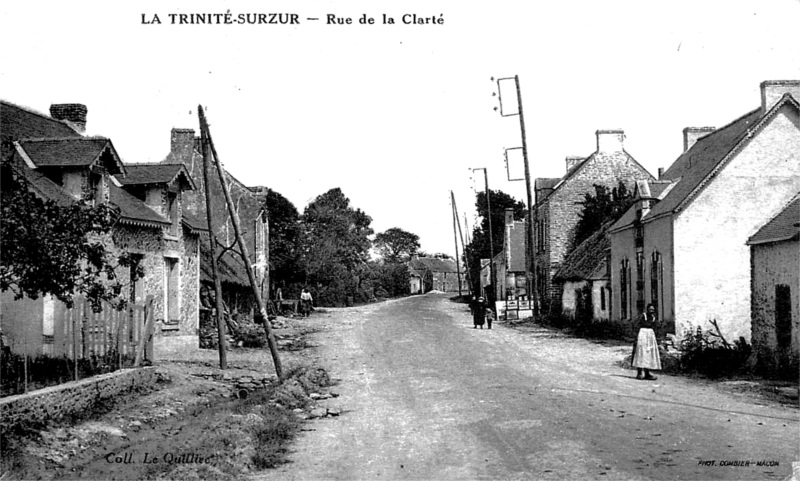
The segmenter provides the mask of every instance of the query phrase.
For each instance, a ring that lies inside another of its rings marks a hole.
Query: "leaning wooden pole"
[[[200,120],[201,134],[205,136],[207,144],[211,151],[217,170],[236,238],[256,303],[257,313],[264,325],[269,346],[278,378],[283,380],[283,372],[276,344],[257,281],[251,263],[247,246],[243,239],[238,214],[234,207],[220,161],[212,140],[202,106],[198,106],[198,112]]]
[[[213,209],[213,204],[210,186],[210,150],[208,147],[208,140],[205,130],[201,130],[201,145],[203,157],[203,175],[205,190],[205,198],[207,219],[209,234],[210,253],[212,270],[212,276],[215,290],[216,308],[215,320],[217,325],[220,369],[227,369],[227,350],[225,332],[224,308],[222,296],[221,280],[219,275],[218,262],[216,251],[216,226],[214,222]]]
[[[460,265],[458,245],[457,218],[457,212],[455,206],[455,201],[453,192],[451,189],[451,203],[453,219],[453,225],[455,248],[455,256],[457,272],[458,283],[459,293],[459,297],[463,296],[462,295],[462,279]]]
[[[462,231],[460,220],[458,216],[458,212],[454,197],[453,198],[453,208],[457,226],[458,228],[458,236],[461,242],[462,249],[462,253],[464,257],[464,270],[467,283],[467,293],[470,297],[472,294],[472,284],[470,271],[469,266],[467,262],[466,245],[464,241],[464,237]],[[465,216],[465,224],[466,222],[466,214]],[[452,190],[451,193],[452,196]]]

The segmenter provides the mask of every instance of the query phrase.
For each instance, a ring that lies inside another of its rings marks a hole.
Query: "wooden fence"
[[[119,311],[108,306],[99,312],[94,312],[89,302],[83,296],[76,296],[73,308],[68,308],[62,303],[57,303],[54,316],[53,356],[65,356],[74,360],[79,359],[104,358],[108,361],[112,361],[111,356],[115,358],[120,368],[124,359],[134,360],[144,341],[143,355],[147,359],[152,359],[152,332],[147,332],[147,319],[151,320],[149,326],[152,331],[152,297],[148,297],[144,304],[129,304],[125,310]]]

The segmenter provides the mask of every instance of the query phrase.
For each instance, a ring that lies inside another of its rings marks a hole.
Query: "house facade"
[[[504,237],[502,250],[493,260],[496,279],[495,293],[496,305],[496,313],[506,319],[519,319],[532,317],[533,313],[530,298],[529,281],[527,273],[525,245],[526,247],[526,221],[515,221],[513,217],[513,209],[506,209],[505,214]]]
[[[132,254],[134,266],[118,267],[115,273],[118,279],[129,280],[125,296],[130,303],[141,303],[152,297],[155,320],[154,353],[157,359],[173,349],[198,348],[199,232],[203,227],[182,215],[182,195],[193,187],[190,183],[165,181],[148,184],[147,190],[138,190],[134,182],[124,183],[129,174],[132,179],[146,175],[148,169],[123,164],[111,141],[103,137],[84,137],[87,109],[82,104],[64,104],[51,106],[51,117],[6,102],[0,102],[4,156],[25,179],[30,189],[41,198],[65,205],[81,202],[91,205],[110,203],[119,210],[119,218],[107,241],[112,250]],[[2,301],[2,326],[6,340],[28,354],[49,354],[47,346],[58,320],[54,318],[55,313],[63,311],[60,301],[48,296],[32,299],[14,300],[13,294],[5,292]],[[142,267],[143,277],[132,276],[131,271]]]
[[[464,290],[465,286],[463,276],[459,281],[458,269],[455,262],[451,259],[445,259],[430,257],[424,257],[414,256],[407,264],[410,270],[412,276],[411,287],[415,287],[414,277],[420,280],[416,282],[422,286],[422,292],[410,291],[413,293],[425,293],[430,291],[451,292],[458,292],[460,287]]]
[[[758,368],[766,372],[779,372],[785,375],[796,377],[800,355],[800,193],[793,201],[748,239],[751,257],[751,273],[752,345]]]
[[[584,241],[567,256],[554,276],[553,283],[561,289],[561,313],[568,318],[587,320],[608,320],[610,315],[611,301],[611,290],[607,259],[610,254],[610,241],[606,225]]]
[[[684,129],[684,152],[660,178],[663,189],[660,193],[642,197],[610,230],[612,249],[611,282],[614,294],[611,315],[613,320],[625,322],[640,316],[647,304],[654,305],[667,330],[680,335],[699,326],[709,328],[708,321],[717,320],[724,336],[731,342],[741,337],[749,340],[751,331],[750,271],[750,252],[745,242],[800,190],[800,81],[773,81],[761,83],[762,106],[718,129]]]
[[[553,278],[573,244],[575,228],[578,222],[585,194],[595,192],[594,184],[615,188],[621,181],[628,185],[637,180],[649,180],[653,178],[624,148],[624,132],[620,130],[597,130],[597,150],[587,158],[570,156],[566,158],[567,173],[561,178],[541,178],[535,180],[534,233],[534,249],[536,284],[539,296],[546,311],[552,305],[560,305],[561,288],[553,282]]]
[[[234,246],[237,252],[235,233],[220,182],[218,170],[212,161],[210,170],[209,189],[205,185],[202,149],[193,129],[172,128],[170,139],[170,151],[162,164],[182,164],[196,188],[185,194],[184,205],[185,211],[200,222],[206,225],[207,213],[205,195],[209,194],[212,198],[217,240],[224,246]],[[269,292],[268,260],[269,232],[266,205],[266,188],[246,186],[223,168],[223,174],[238,215],[244,239],[262,299],[267,300]],[[230,312],[252,315],[254,300],[250,283],[244,263],[238,253],[228,251],[222,255],[218,264],[223,290],[223,299]],[[213,287],[213,283],[209,243],[207,234],[200,238],[201,282]],[[217,246],[217,253],[222,252],[222,247]]]

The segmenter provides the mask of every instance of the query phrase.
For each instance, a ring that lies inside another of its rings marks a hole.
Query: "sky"
[[[561,177],[565,172],[565,157],[594,153],[597,129],[624,129],[626,151],[656,176],[658,167],[668,167],[682,152],[682,129],[689,126],[723,126],[760,105],[759,83],[765,80],[800,79],[800,0],[672,0],[668,2],[496,0],[492,2],[398,1],[231,1],[43,2],[34,0],[0,3],[0,98],[46,114],[53,103],[82,103],[88,106],[87,134],[109,137],[125,162],[157,162],[168,154],[172,127],[199,129],[196,106],[203,105],[218,154],[226,169],[247,185],[264,185],[284,195],[302,212],[308,203],[331,188],[340,187],[353,205],[371,215],[376,233],[396,226],[419,235],[424,252],[455,254],[450,192],[454,193],[462,224],[475,225],[475,191],[483,189],[483,172],[470,169],[485,168],[490,186],[526,202],[525,182],[508,180],[504,150],[522,146],[519,117],[499,114],[496,78],[519,76],[531,177]],[[180,13],[227,14],[235,20],[242,14],[296,13],[298,24],[180,24]],[[442,19],[443,23],[403,24],[405,14],[422,19]],[[328,23],[330,14],[352,24]],[[361,16],[375,19],[373,24],[360,24]],[[396,23],[383,23],[384,14]]]

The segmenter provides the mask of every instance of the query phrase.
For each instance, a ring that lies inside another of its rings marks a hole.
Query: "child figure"
[[[492,309],[488,307],[486,309],[486,321],[488,329],[492,329],[492,323],[494,319],[494,313]]]

